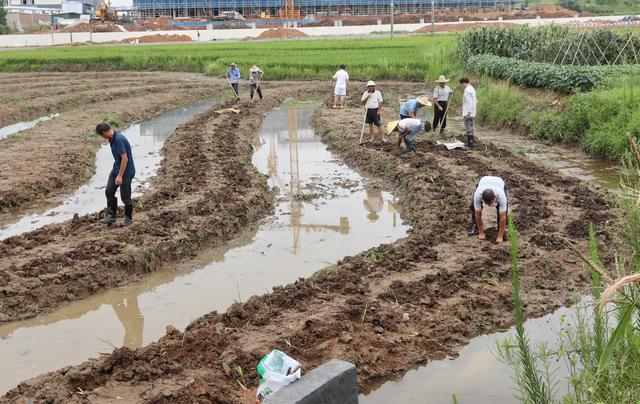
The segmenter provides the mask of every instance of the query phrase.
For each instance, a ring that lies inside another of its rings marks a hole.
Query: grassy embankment
[[[627,32],[598,31],[589,42],[596,40],[608,44],[608,60],[614,60],[620,51],[625,50],[618,66],[591,66],[597,62],[599,54],[594,53],[595,46],[578,40],[564,42],[566,35],[580,35],[580,33],[554,27],[541,29],[521,28],[514,30],[487,29],[464,33],[459,42],[459,55],[468,69],[487,78],[482,80],[478,90],[479,102],[478,118],[481,123],[495,127],[516,124],[544,141],[581,145],[588,152],[607,159],[624,162],[630,157],[626,134],[630,133],[636,140],[640,138],[640,99],[637,95],[639,90],[640,65],[634,64],[633,47],[624,47],[627,42]],[[575,50],[569,56],[577,54],[582,66],[553,64],[554,60],[560,60],[555,49],[560,49],[563,43],[565,47],[574,46]],[[523,86],[554,90],[550,91],[532,91]],[[492,82],[488,77],[505,80],[501,82]],[[640,36],[634,39],[640,46]],[[576,48],[581,43],[582,49]]]
[[[551,349],[548,345],[533,345],[525,334],[522,323],[518,266],[519,246],[514,224],[510,222],[513,292],[516,322],[516,336],[501,343],[497,351],[501,360],[512,367],[521,402],[529,403],[628,403],[640,401],[640,323],[640,203],[640,180],[637,174],[625,179],[627,184],[619,198],[621,239],[614,264],[605,267],[599,258],[595,230],[590,228],[590,250],[579,254],[591,279],[591,299],[601,305],[578,308],[576,317],[558,332],[559,348]],[[640,103],[638,99],[637,66],[631,66],[629,72],[621,75],[618,68],[600,68],[604,74],[593,77],[595,82],[591,91],[581,91],[568,85],[561,94],[548,91],[531,91],[504,83],[492,84],[486,79],[479,88],[480,105],[478,117],[480,121],[497,126],[515,123],[523,125],[538,137],[551,141],[581,143],[587,150],[609,158],[625,161],[637,168],[640,164],[636,143],[640,133]],[[496,65],[482,67],[485,73],[507,77],[524,85],[541,88],[562,86],[562,77],[572,77],[576,72],[574,66],[563,67],[543,61],[545,56],[536,51],[535,41],[554,41],[553,32],[529,32],[525,29],[513,35],[518,41],[529,39],[524,48],[518,49],[503,38],[514,33],[494,32],[495,45],[484,33],[477,36],[484,53],[508,53],[496,56],[507,60],[504,65],[517,66],[517,71],[504,71]],[[569,377],[561,380],[554,371],[558,361],[564,362],[569,370]],[[558,389],[559,385],[568,386],[568,393],[559,398]],[[462,42],[461,51],[469,44]],[[586,74],[591,74],[587,63]],[[483,65],[482,59],[475,67]]]
[[[62,47],[0,52],[0,71],[34,71],[61,68],[79,68],[113,70],[156,70],[201,72],[222,77],[232,61],[238,63],[245,78],[252,64],[258,64],[265,72],[265,80],[329,80],[342,62],[346,64],[353,80],[386,79],[416,81],[431,80],[443,72],[450,75],[457,64],[455,52],[455,35],[443,35],[438,37],[424,36],[403,37],[392,40],[384,38],[366,39],[326,39],[229,43],[119,46],[104,45],[98,46]]]

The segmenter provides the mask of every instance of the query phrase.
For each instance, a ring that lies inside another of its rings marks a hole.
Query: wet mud
[[[22,214],[21,209],[43,206],[55,199],[68,194],[90,179],[94,171],[96,153],[102,141],[93,132],[96,124],[103,119],[116,119],[123,128],[131,124],[200,99],[218,95],[226,83],[199,75],[169,73],[165,74],[133,73],[120,72],[119,76],[110,73],[101,78],[99,74],[59,74],[50,76],[26,75],[18,80],[47,85],[53,79],[60,85],[52,89],[13,89],[17,79],[11,74],[0,74],[0,102],[3,106],[0,116],[0,128],[48,114],[60,113],[58,117],[0,140],[0,221],[10,216],[14,218]]]
[[[163,339],[140,349],[120,348],[102,359],[53,372],[24,382],[1,398],[0,403],[28,399],[62,403],[110,401],[122,397],[129,402],[247,402],[253,393],[240,388],[236,367],[241,367],[248,387],[257,387],[256,363],[271,349],[279,348],[301,362],[305,372],[336,356],[357,364],[359,385],[363,388],[389,376],[402,374],[413,365],[452,356],[473,337],[512,323],[508,244],[495,244],[495,211],[485,210],[485,222],[489,229],[485,242],[466,235],[470,222],[470,199],[476,183],[482,175],[502,175],[509,187],[510,206],[520,237],[520,266],[525,316],[539,316],[565,304],[585,287],[589,278],[568,247],[568,243],[585,250],[584,225],[575,220],[591,221],[598,233],[604,262],[612,260],[611,249],[615,241],[614,215],[605,192],[534,163],[497,146],[482,142],[472,151],[449,151],[419,136],[417,156],[405,157],[392,144],[371,143],[359,147],[361,108],[354,106],[339,110],[319,109],[313,124],[331,150],[364,175],[381,181],[401,199],[403,219],[413,227],[407,238],[345,258],[315,274],[230,307],[224,313],[212,312],[192,322],[183,332],[169,325]],[[60,304],[61,284],[83,276],[92,281],[64,287],[65,291],[80,290],[79,296],[90,294],[92,286],[100,288],[155,268],[157,261],[144,259],[152,256],[163,262],[191,252],[202,239],[229,236],[239,224],[251,223],[271,205],[265,179],[227,151],[231,143],[237,156],[249,156],[250,149],[231,134],[255,131],[260,121],[235,118],[221,122],[204,114],[174,137],[154,192],[142,198],[145,214],[130,232],[111,228],[98,237],[92,236],[98,218],[84,217],[72,222],[67,237],[60,234],[61,226],[54,226],[3,242],[0,267],[11,266],[0,274],[0,284],[4,294],[0,303],[21,302],[8,308],[4,322],[34,314],[35,309],[21,310],[33,300]],[[258,106],[242,104],[243,113],[256,116],[281,100],[274,99]],[[128,258],[123,245],[134,246],[136,260]],[[385,110],[384,122],[396,117],[395,107]],[[67,266],[63,271],[48,272],[58,266]],[[107,275],[97,267],[112,267]]]

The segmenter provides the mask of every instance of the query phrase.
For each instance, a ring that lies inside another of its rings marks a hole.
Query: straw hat
[[[372,86],[376,86],[375,82],[373,80],[369,80],[366,85],[367,87]]]
[[[432,104],[428,99],[426,96],[420,96],[416,98],[418,99],[417,100],[421,105],[429,107],[433,105]]]
[[[259,67],[255,65],[253,65],[250,70],[250,72],[259,72],[261,71]]]
[[[400,121],[399,120],[396,120],[389,122],[386,127],[386,133],[389,134],[394,130],[395,130],[397,126]]]
[[[231,65],[229,66],[236,67],[237,67],[237,64],[235,63],[231,63]]]
[[[447,78],[443,75],[440,75],[438,80],[435,80],[435,82],[442,83],[446,83],[450,81],[449,79],[445,79]]]

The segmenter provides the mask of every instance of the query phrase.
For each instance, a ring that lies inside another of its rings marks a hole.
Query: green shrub
[[[518,90],[504,83],[499,83],[495,84],[487,84],[477,89],[478,97],[482,102],[478,104],[477,118],[478,122],[495,128],[499,128],[517,120],[525,109],[533,100],[524,91]]]

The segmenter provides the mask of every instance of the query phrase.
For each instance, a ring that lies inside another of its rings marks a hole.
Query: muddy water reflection
[[[257,228],[243,233],[226,246],[208,251],[191,263],[152,274],[135,285],[117,289],[67,306],[49,315],[0,327],[0,391],[6,391],[20,381],[44,372],[86,360],[119,345],[139,346],[150,343],[162,336],[168,323],[181,328],[192,320],[212,310],[223,311],[236,300],[244,301],[252,295],[265,293],[274,286],[290,283],[300,277],[306,277],[347,255],[351,255],[383,243],[390,243],[404,236],[409,228],[400,220],[393,195],[373,187],[367,187],[360,176],[330,154],[310,127],[313,104],[290,104],[268,114],[257,139],[253,162],[260,171],[269,175],[269,184],[279,189],[274,214]]]
[[[46,121],[54,118],[60,116],[59,112],[48,116],[44,116],[33,120],[32,121],[20,122],[0,128],[0,139],[3,139],[11,135],[13,135],[28,129],[35,127],[38,123]]]
[[[0,219],[0,226],[5,225],[0,231],[0,240],[42,227],[48,224],[59,223],[70,219],[76,214],[83,215],[99,211],[105,207],[104,190],[108,176],[113,164],[113,158],[108,144],[104,144],[98,151],[96,155],[96,171],[88,183],[82,186],[72,195],[66,198],[60,203],[44,211],[24,211],[21,218],[14,214],[7,218]],[[148,180],[155,175],[162,159],[160,152],[166,139],[173,133],[178,126],[187,122],[197,115],[217,104],[216,100],[211,99],[199,101],[191,105],[161,114],[154,118],[131,126],[122,132],[131,143],[136,166],[136,176],[133,182],[133,196],[139,196],[147,188]]]
[[[460,349],[458,358],[431,362],[425,366],[407,372],[399,381],[390,381],[378,386],[372,386],[366,395],[360,395],[360,404],[412,404],[416,403],[445,404],[452,404],[452,393],[462,403],[487,404],[508,404],[520,402],[514,396],[515,392],[510,368],[498,361],[493,353],[498,341],[514,335],[514,328],[506,332],[501,332],[485,335],[475,338],[467,345]],[[544,317],[525,321],[526,334],[532,343],[546,342],[552,351],[560,346],[555,336],[559,331],[573,321],[576,309],[562,308]],[[553,362],[553,367],[555,380],[560,380],[568,374],[568,370],[564,363]],[[567,385],[559,384],[557,388],[558,396],[567,393]],[[583,301],[581,305],[589,302]]]

